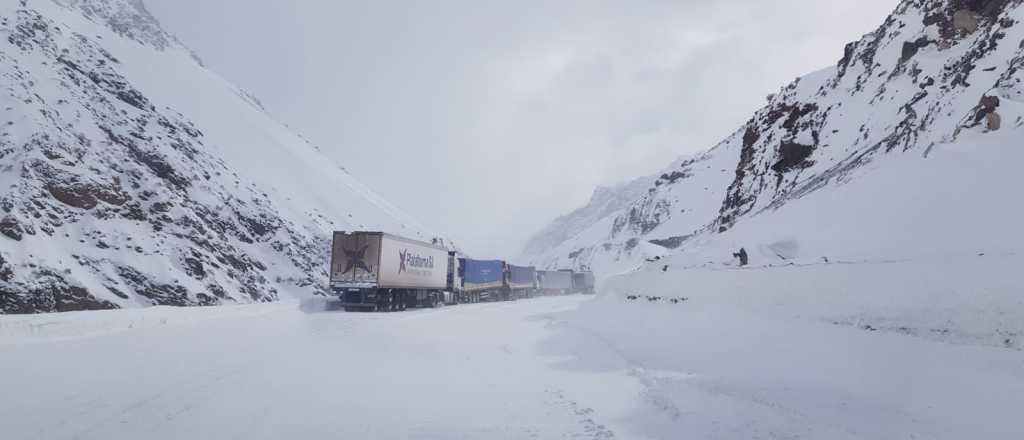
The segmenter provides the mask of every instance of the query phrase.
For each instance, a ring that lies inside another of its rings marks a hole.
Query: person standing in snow
[[[734,258],[738,258],[740,261],[740,266],[743,267],[747,266],[749,261],[748,259],[748,255],[745,249],[746,248],[741,248],[738,253],[733,254]]]

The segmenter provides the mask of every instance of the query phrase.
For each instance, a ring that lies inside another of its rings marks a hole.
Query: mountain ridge
[[[876,30],[847,45],[836,65],[798,78],[775,94],[743,126],[708,151],[697,164],[680,160],[670,165],[645,194],[633,201],[629,208],[602,222],[600,230],[574,231],[574,237],[533,261],[546,266],[591,267],[609,276],[662,258],[691,242],[725,232],[752,217],[778,209],[823,188],[848,183],[874,162],[904,154],[918,154],[924,159],[935,146],[955,141],[965,133],[991,131],[992,120],[999,124],[994,129],[1014,130],[1022,125],[1020,66],[1022,62],[1021,1],[903,0]]]
[[[423,226],[372,192],[313,146],[270,117],[250,95],[204,68],[190,51],[161,29],[139,0],[26,0],[2,8],[0,61],[7,90],[0,97],[4,125],[0,143],[0,289],[0,313],[29,313],[165,305],[208,305],[273,301],[285,293],[326,292],[328,236],[333,229],[380,229],[428,241],[451,242],[426,232]]]

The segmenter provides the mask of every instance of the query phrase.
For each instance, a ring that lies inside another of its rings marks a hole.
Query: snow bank
[[[1015,185],[1017,164],[1024,163],[1024,149],[1013,143],[1014,132],[962,139],[958,143],[935,147],[926,161],[910,153],[864,171],[858,179],[814,192],[774,210],[765,211],[725,233],[706,236],[687,244],[677,253],[607,282],[603,290],[607,300],[630,296],[674,298],[683,296],[699,304],[712,304],[720,314],[737,311],[879,331],[888,331],[951,343],[1020,349],[1024,344],[1024,278],[1014,275],[1024,264],[1024,236],[1018,229],[1024,222],[1024,203],[1006,203],[1002,195]],[[750,255],[750,266],[740,269],[733,253],[744,247]]]
[[[1018,409],[1024,406],[1024,297],[1024,280],[1008,276],[1024,265],[1024,258],[1018,256],[884,263],[836,264],[738,269],[720,268],[641,272],[611,279],[600,297],[575,312],[562,315],[563,336],[555,353],[571,353],[577,360],[567,364],[577,369],[628,372],[643,385],[645,406],[630,419],[640,432],[653,438],[677,438],[681,432],[697,438],[817,438],[842,439],[911,438],[944,439],[977,438],[1020,438],[1024,430],[1015,420]]]
[[[965,133],[956,143],[935,145],[924,159],[921,152],[906,152],[859,170],[855,179],[846,180],[757,213],[726,232],[703,235],[655,261],[605,281],[596,300],[562,317],[567,338],[555,345],[577,357],[575,368],[629,371],[644,387],[648,410],[637,412],[634,422],[651,438],[674,438],[684,431],[696,438],[818,438],[841,439],[909,438],[946,439],[975,438],[1022,438],[1024,432],[1015,415],[1024,404],[1024,278],[1018,275],[1024,264],[1024,204],[1010,201],[1024,155],[1017,133]],[[750,266],[740,267],[731,254],[743,247],[750,253]]]
[[[897,333],[950,343],[1019,349],[1024,347],[1024,299],[1024,279],[1006,276],[1024,265],[1024,256],[987,255],[950,259],[861,263],[823,263],[803,265],[738,268],[697,268],[679,271],[650,270],[612,279],[605,287],[602,301],[628,308],[663,307],[667,304],[689,309],[698,308],[709,314],[727,316],[738,313],[768,316],[778,319],[817,325],[844,326],[871,332],[880,331]],[[672,299],[684,299],[681,303],[673,304]]]
[[[282,311],[295,310],[301,305],[297,299],[272,303],[190,308],[159,306],[135,310],[129,309],[57,313],[34,315],[0,315],[0,344],[48,343],[53,341],[85,338],[126,331],[138,331],[160,327],[190,325],[208,321],[259,316]]]

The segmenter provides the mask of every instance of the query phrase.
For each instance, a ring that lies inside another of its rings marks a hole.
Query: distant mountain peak
[[[153,47],[159,50],[164,50],[173,45],[179,44],[175,37],[163,30],[159,22],[148,10],[142,0],[51,0],[56,3],[66,7],[77,9],[87,18],[93,21],[107,26],[116,33],[124,37]]]

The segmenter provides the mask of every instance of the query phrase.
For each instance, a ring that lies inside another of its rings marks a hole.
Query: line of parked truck
[[[592,272],[567,270],[538,270],[532,266],[517,266],[502,260],[479,260],[463,257],[442,247],[381,232],[356,231],[352,232],[334,232],[330,268],[330,286],[333,293],[339,297],[346,311],[398,311],[416,307],[429,307],[489,301],[509,301],[543,295],[562,295],[574,293],[593,294],[596,281]]]

